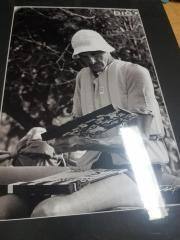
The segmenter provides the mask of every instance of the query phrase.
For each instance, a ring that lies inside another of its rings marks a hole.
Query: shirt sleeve
[[[80,92],[81,88],[80,83],[80,78],[79,73],[76,78],[76,82],[74,94],[73,99],[73,108],[72,112],[74,117],[78,117],[82,116],[81,100]]]
[[[145,68],[141,66],[136,64],[132,64],[130,69],[127,74],[127,85],[128,105],[128,109],[129,111],[141,114],[148,114],[153,115],[153,107],[155,99],[154,89],[153,86],[151,77],[148,70]]]

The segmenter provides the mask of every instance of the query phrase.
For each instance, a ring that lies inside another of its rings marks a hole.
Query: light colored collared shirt
[[[158,103],[155,96],[152,81],[148,70],[145,68],[139,65],[119,60],[115,60],[107,66],[103,72],[99,73],[96,78],[89,68],[83,68],[78,74],[76,80],[76,86],[74,95],[73,114],[77,117],[81,116],[108,105],[111,104],[115,107],[117,107],[142,115],[150,115],[152,118],[147,129],[146,136],[147,137],[146,146],[152,163],[164,164],[169,162],[167,150],[164,144],[163,140],[154,141],[153,137],[162,138],[164,137],[164,129]],[[127,159],[120,159],[116,153],[113,159],[115,164],[122,164],[127,163]]]

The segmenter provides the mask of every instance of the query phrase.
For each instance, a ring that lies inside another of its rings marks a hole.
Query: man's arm
[[[153,107],[156,100],[155,97],[153,85],[151,77],[148,70],[145,68],[139,65],[133,64],[129,72],[128,73],[127,79],[128,103],[128,110],[137,114],[138,114],[138,118],[136,120],[136,125],[139,127],[141,131],[144,136],[148,136],[148,135],[150,128],[154,115],[154,111]]]
[[[77,136],[71,136],[73,137],[61,138],[56,139],[56,140],[53,146],[57,154],[67,152],[72,152],[80,150],[81,151],[86,150],[90,150],[104,152],[121,152],[123,148],[122,149],[122,144],[121,137],[119,136],[114,136],[111,138],[98,138],[94,139],[90,138],[86,138]]]

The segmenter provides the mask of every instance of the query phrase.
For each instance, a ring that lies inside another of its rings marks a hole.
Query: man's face
[[[100,72],[104,70],[108,63],[109,57],[109,53],[101,51],[90,51],[92,52],[87,52],[81,53],[79,54],[80,60],[84,66],[85,65],[86,67],[90,67],[91,70],[95,73],[96,73]]]

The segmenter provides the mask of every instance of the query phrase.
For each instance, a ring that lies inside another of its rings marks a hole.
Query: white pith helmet
[[[104,38],[97,32],[93,30],[85,29],[81,30],[80,30],[73,35],[71,42],[72,46],[74,50],[72,57],[75,58],[75,56],[79,54],[80,53],[92,51],[100,51],[109,52],[109,53],[115,50],[112,46],[108,44]]]

